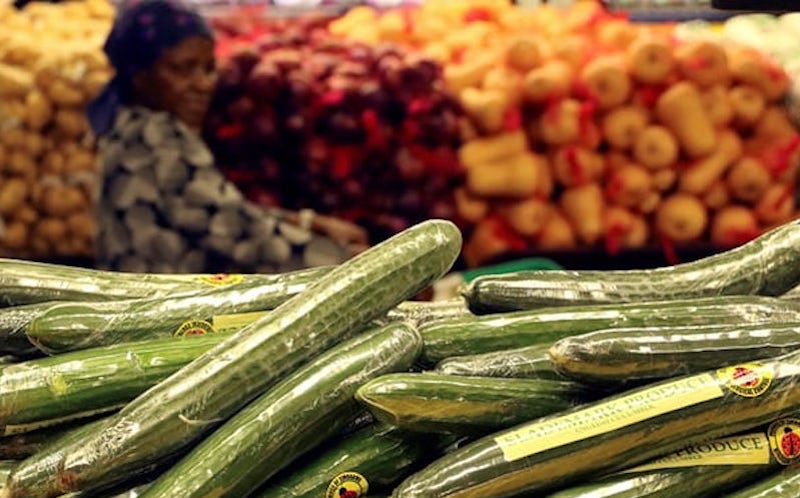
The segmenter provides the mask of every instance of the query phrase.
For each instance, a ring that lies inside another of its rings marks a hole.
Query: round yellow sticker
[[[187,321],[180,325],[173,335],[176,336],[190,336],[211,334],[217,332],[213,325],[207,321],[197,319]]]
[[[242,282],[244,278],[242,274],[235,274],[220,273],[212,275],[205,275],[200,277],[200,281],[208,285],[215,286],[224,286],[236,284]]]
[[[325,496],[325,498],[361,498],[366,496],[368,489],[368,483],[365,477],[356,472],[345,472],[335,477],[328,486]]]
[[[720,369],[717,372],[719,379],[723,381],[728,389],[734,393],[744,397],[755,397],[759,396],[767,391],[771,385],[774,374],[771,368],[762,364],[754,363],[749,363]]]
[[[782,465],[789,465],[795,463],[800,457],[800,419],[792,418],[777,420],[771,424],[768,429],[768,436],[772,453],[775,459]]]

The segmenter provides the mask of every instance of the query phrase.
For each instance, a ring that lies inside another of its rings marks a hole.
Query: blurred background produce
[[[522,255],[542,255],[596,261],[620,254],[645,256],[627,264],[651,266],[654,255],[673,263],[695,248],[703,255],[740,244],[796,216],[795,188],[800,138],[784,99],[794,85],[797,14],[737,16],[723,24],[635,22],[644,13],[665,12],[643,2],[613,2],[613,11],[594,1],[557,2],[525,8],[507,0],[433,0],[392,8],[324,8],[307,15],[279,16],[272,8],[248,6],[206,9],[218,34],[220,87],[205,134],[222,169],[250,198],[266,205],[312,208],[364,224],[375,243],[416,222],[435,216],[455,220],[466,234],[462,265],[476,267]],[[91,255],[93,150],[80,109],[109,75],[100,50],[113,9],[102,0],[56,4],[31,3],[19,12],[6,7],[0,14],[4,27],[0,37],[0,126],[12,132],[0,135],[0,213],[3,220],[2,254],[43,259]],[[706,4],[680,5],[683,13],[708,8]]]

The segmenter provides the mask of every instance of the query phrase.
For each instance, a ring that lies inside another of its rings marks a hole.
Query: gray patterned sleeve
[[[330,240],[310,233],[281,219],[280,210],[267,211],[245,200],[240,191],[215,168],[210,151],[196,135],[173,117],[139,108],[127,108],[120,112],[112,132],[100,141],[100,154],[103,180],[97,198],[98,235],[96,246],[99,266],[125,271],[156,272],[276,272],[341,262],[344,258],[342,249]]]

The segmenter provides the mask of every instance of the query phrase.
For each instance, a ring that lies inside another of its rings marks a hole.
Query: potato
[[[27,183],[23,180],[19,178],[9,178],[0,180],[0,216],[6,217],[12,214],[24,201],[28,195],[28,190]]]
[[[658,233],[675,242],[689,242],[699,239],[706,229],[708,222],[708,214],[704,205],[698,198],[689,194],[679,193],[671,196],[663,201],[656,211],[655,225]]]
[[[56,112],[55,121],[57,128],[62,135],[69,138],[79,138],[88,132],[88,124],[86,119],[80,111],[69,109],[61,109]]]
[[[71,107],[75,107],[83,105],[87,99],[80,90],[71,84],[61,79],[55,79],[46,89],[47,94],[53,103],[60,106]]]
[[[85,149],[80,148],[76,148],[66,159],[64,167],[64,171],[67,173],[90,172],[95,170],[95,156],[90,152]]]
[[[40,219],[35,227],[33,232],[56,247],[65,240],[67,232],[67,225],[63,219],[54,217]]]
[[[44,94],[40,90],[33,88],[28,93],[26,97],[26,103],[27,111],[25,115],[25,122],[28,127],[35,131],[39,131],[46,127],[53,118],[54,113],[52,104]]]
[[[20,221],[26,224],[30,225],[34,223],[39,219],[39,215],[38,211],[31,206],[28,202],[23,202],[12,215],[13,219]]]
[[[21,151],[13,151],[11,154],[6,165],[6,171],[24,177],[31,177],[36,175],[36,164],[33,158],[26,153]]]
[[[6,247],[15,252],[21,250],[26,247],[28,241],[29,231],[27,224],[19,221],[13,220],[5,224],[3,235],[0,239],[0,247]]]

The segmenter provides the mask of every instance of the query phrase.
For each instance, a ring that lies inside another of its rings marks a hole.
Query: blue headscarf
[[[213,34],[209,26],[201,16],[192,10],[176,1],[166,0],[132,0],[120,6],[120,11],[104,46],[104,50],[116,74],[99,95],[88,107],[88,118],[94,133],[98,136],[105,134],[111,129],[119,106],[129,104],[133,96],[133,79],[135,75],[152,67],[166,50],[177,45],[186,38],[197,36],[206,37],[213,40]]]

